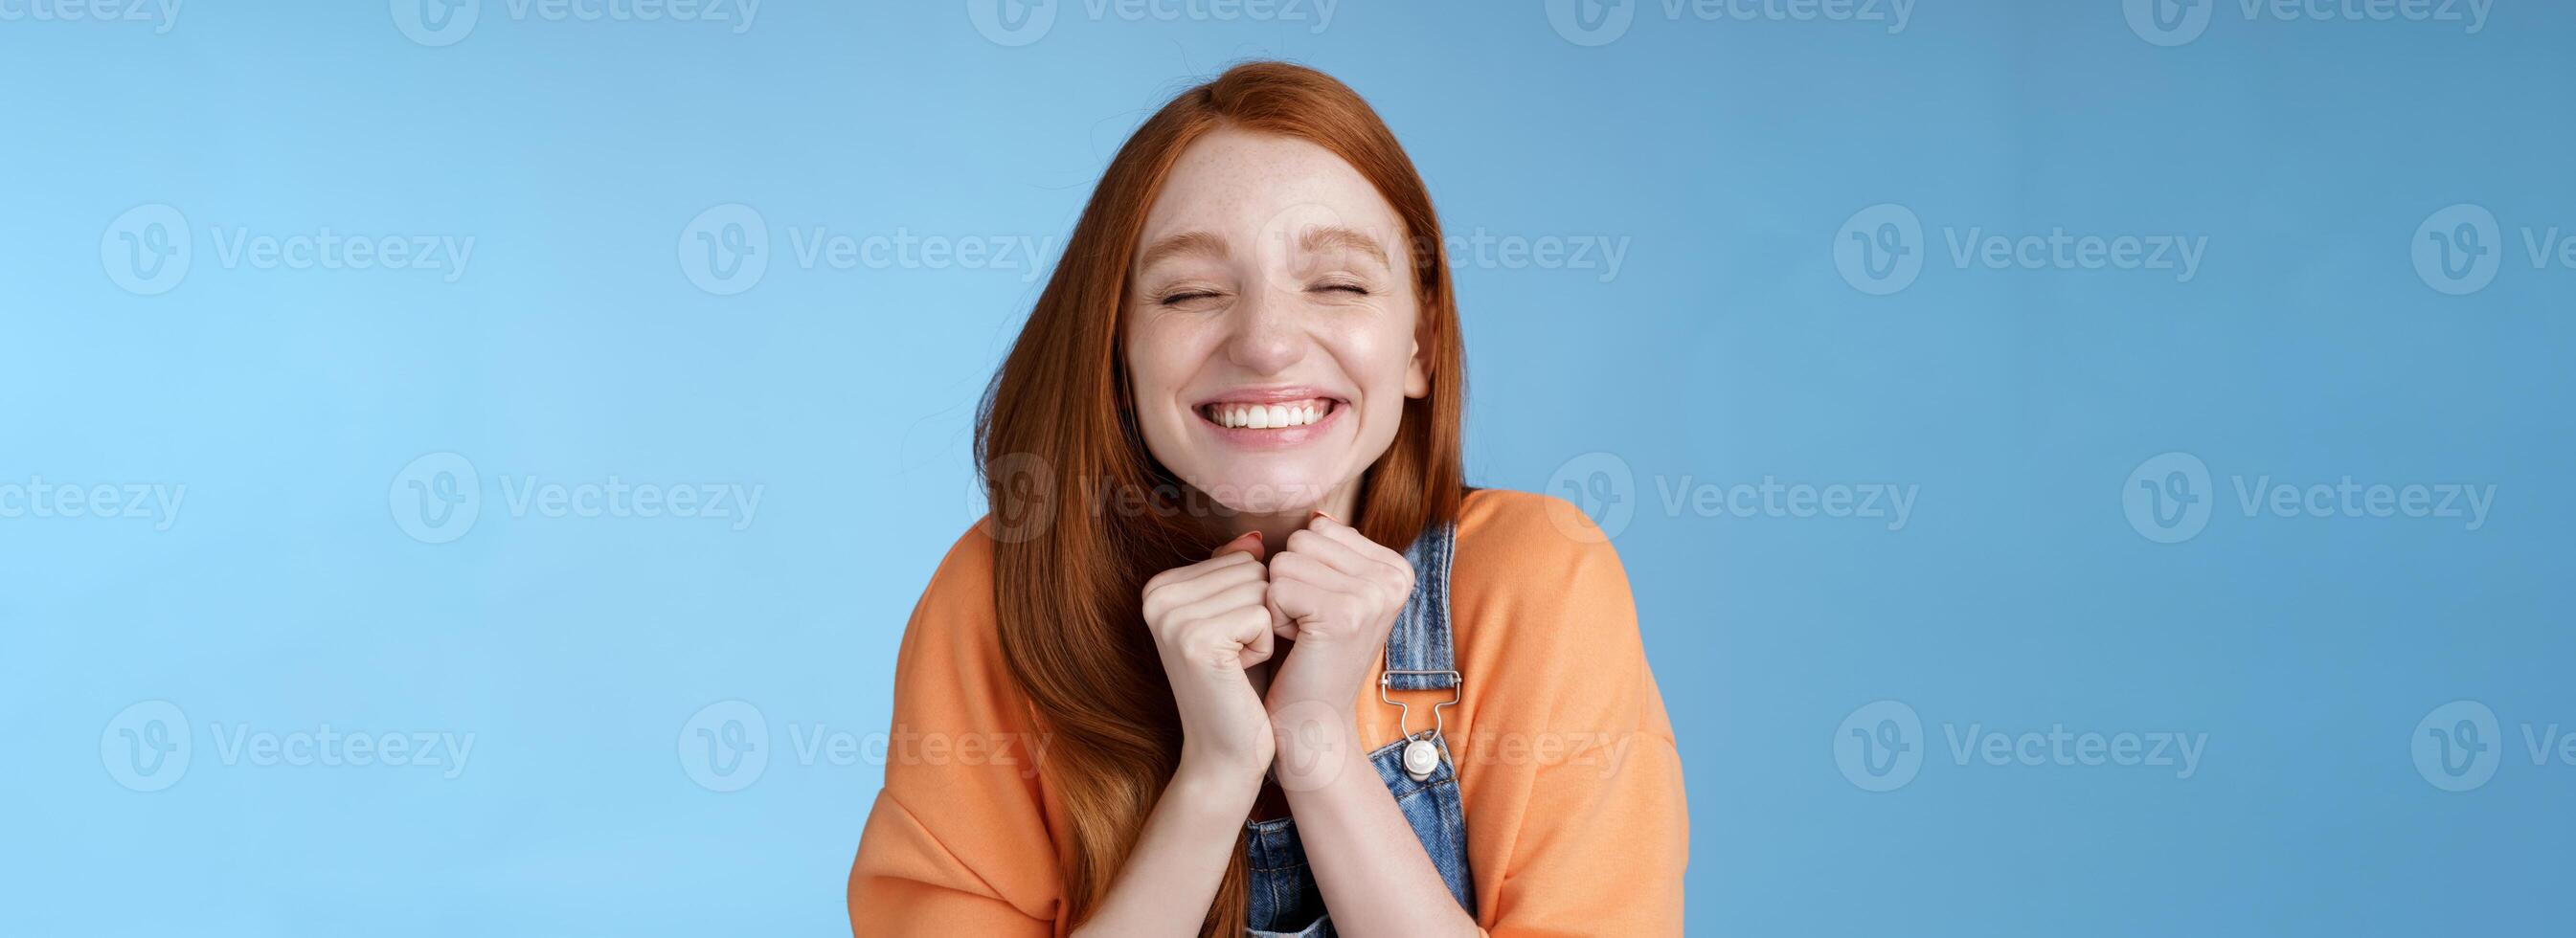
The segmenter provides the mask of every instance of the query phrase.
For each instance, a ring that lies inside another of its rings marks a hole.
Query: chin
[[[1237,513],[1275,515],[1308,510],[1323,504],[1327,495],[1341,483],[1312,474],[1286,471],[1246,471],[1211,473],[1205,482],[1192,480],[1192,485],[1218,505]]]

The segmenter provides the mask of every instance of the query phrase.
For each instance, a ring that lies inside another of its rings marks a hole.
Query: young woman
[[[1643,650],[1621,564],[1597,528],[1563,501],[1462,485],[1463,345],[1439,227],[1424,185],[1390,131],[1358,95],[1324,74],[1283,63],[1253,63],[1183,93],[1145,123],[1113,159],[986,399],[977,452],[994,512],[953,546],[913,614],[896,667],[895,752],[850,875],[848,906],[856,935],[1645,935],[1680,933],[1687,834],[1680,760]]]

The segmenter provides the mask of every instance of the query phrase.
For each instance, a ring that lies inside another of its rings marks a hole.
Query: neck
[[[1354,480],[1335,488],[1319,501],[1274,513],[1237,513],[1212,519],[1212,532],[1220,542],[1256,530],[1261,532],[1266,551],[1275,551],[1285,544],[1289,535],[1306,527],[1314,512],[1319,511],[1346,524],[1357,524],[1358,482]]]

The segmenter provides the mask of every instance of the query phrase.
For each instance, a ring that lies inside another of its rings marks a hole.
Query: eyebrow
[[[1386,249],[1380,241],[1360,230],[1338,226],[1326,226],[1308,230],[1300,238],[1300,248],[1310,253],[1320,253],[1331,248],[1342,248],[1361,253],[1378,263],[1381,268],[1387,268]]]
[[[1161,261],[1182,255],[1202,253],[1222,257],[1229,253],[1228,244],[1222,236],[1206,231],[1190,231],[1171,235],[1158,240],[1141,253],[1138,269],[1149,269]]]

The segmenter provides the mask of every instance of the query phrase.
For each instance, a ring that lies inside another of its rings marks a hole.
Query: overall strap
[[[1415,570],[1416,584],[1391,629],[1385,648],[1386,688],[1396,690],[1445,690],[1457,688],[1461,679],[1454,667],[1449,596],[1449,584],[1455,536],[1454,522],[1439,522],[1424,532],[1403,553]]]

